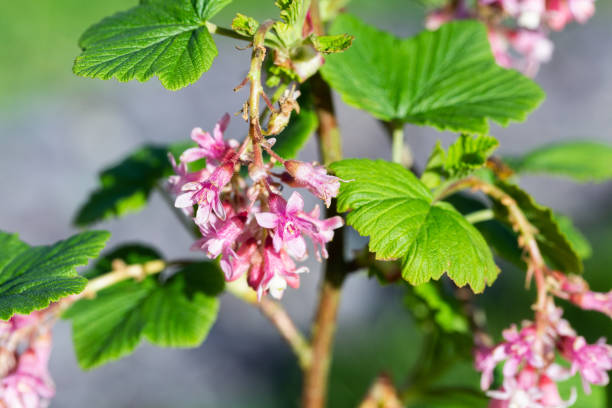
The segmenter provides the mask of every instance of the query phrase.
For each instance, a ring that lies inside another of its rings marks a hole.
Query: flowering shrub
[[[593,142],[576,142],[544,146],[519,158],[494,156],[498,141],[488,133],[491,121],[503,126],[523,120],[544,100],[544,93],[530,77],[553,55],[549,30],[560,30],[573,21],[585,23],[594,12],[594,0],[506,0],[452,1],[428,13],[425,31],[412,38],[400,38],[376,28],[345,12],[346,0],[277,0],[281,18],[261,22],[238,12],[229,29],[209,21],[232,0],[148,0],[89,27],[79,41],[82,52],[73,65],[75,74],[92,78],[145,81],[156,75],[163,86],[174,91],[196,82],[219,54],[212,35],[232,37],[250,50],[248,73],[233,91],[249,90],[240,112],[249,129],[241,136],[230,124],[230,114],[223,115],[217,124],[191,130],[191,141],[162,146],[146,145],[100,175],[100,185],[76,215],[75,224],[85,226],[142,209],[153,191],[160,193],[193,237],[193,259],[167,260],[158,250],[138,244],[127,244],[100,255],[110,234],[102,231],[83,232],[49,246],[32,247],[10,234],[0,231],[0,407],[33,408],[48,406],[55,391],[47,367],[51,345],[51,327],[59,316],[72,320],[75,352],[82,368],[92,368],[132,353],[143,338],[161,347],[197,347],[204,341],[218,314],[220,293],[227,292],[260,309],[291,347],[304,374],[302,407],[324,407],[336,317],[343,281],[363,269],[383,283],[401,286],[416,324],[432,338],[406,385],[382,373],[364,393],[360,407],[439,406],[479,406],[519,408],[568,407],[580,402],[581,396],[609,383],[608,371],[612,369],[612,348],[603,338],[591,344],[563,318],[562,302],[612,317],[612,292],[594,292],[580,275],[591,247],[568,219],[539,204],[517,185],[519,175],[529,172],[560,174],[582,181],[611,180],[612,146]],[[477,295],[493,284],[500,272],[493,253],[526,271],[526,286],[535,285],[533,318],[504,330],[498,343],[484,325]],[[343,159],[340,131],[335,115],[332,88],[347,104],[373,115],[388,128],[393,160]],[[309,253],[324,265],[319,303],[310,337],[303,336],[279,302],[288,287],[298,289]],[[438,142],[427,160],[412,157],[402,132],[406,123],[454,132],[459,136],[446,149]],[[440,385],[442,373],[457,360],[472,358],[481,377],[480,388]],[[347,258],[344,244],[345,224],[369,239],[367,247]],[[297,160],[298,152],[314,133],[320,145],[320,163]],[[579,376],[584,389],[561,393],[559,386]],[[80,276],[75,269],[92,258],[99,259]],[[312,206],[305,204],[305,194],[320,202]]]

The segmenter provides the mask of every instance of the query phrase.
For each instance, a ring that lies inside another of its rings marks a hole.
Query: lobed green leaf
[[[100,187],[93,192],[79,210],[75,218],[74,223],[79,226],[86,226],[109,218],[122,216],[126,214],[138,211],[146,206],[150,195],[161,179],[172,174],[172,168],[167,156],[168,152],[177,153],[192,145],[187,143],[178,143],[170,146],[152,145],[145,145],[118,163],[100,172]]]
[[[78,361],[83,368],[88,369],[122,357],[133,352],[143,338],[158,346],[167,347],[196,347],[203,342],[216,319],[219,303],[216,296],[223,290],[224,282],[220,271],[216,265],[210,262],[199,262],[179,270],[168,279],[163,281],[156,277],[148,277],[143,282],[131,281],[123,281],[99,292],[94,299],[84,299],[76,302],[63,316],[73,321],[73,339]],[[155,251],[149,248],[135,245],[121,248],[104,257],[94,269],[96,273],[102,271],[102,267],[120,256],[128,263],[139,263],[157,258]]]
[[[464,21],[447,23],[434,32],[424,32],[413,38],[401,39],[368,25],[349,15],[341,15],[332,26],[332,34],[347,33],[356,36],[353,46],[344,53],[329,56],[321,71],[324,77],[340,94],[347,104],[367,111],[379,119],[386,121],[399,120],[416,124],[433,126],[439,129],[470,133],[487,134],[489,127],[487,119],[504,126],[511,121],[522,121],[544,99],[544,93],[534,82],[515,71],[502,68],[497,65],[491,52],[484,25],[475,21]]]
[[[205,25],[206,21],[232,0],[177,0],[172,2],[156,0],[142,0],[138,6],[106,18],[91,27],[82,35],[79,44],[83,51],[75,61],[73,68],[74,73],[81,76],[104,79],[116,78],[120,81],[138,80],[145,81],[156,75],[164,87],[175,91],[197,81],[203,73],[209,69],[218,52],[211,35]]]
[[[459,286],[469,284],[475,292],[481,292],[487,284],[491,284],[496,278],[498,271],[486,242],[477,230],[449,203],[435,202],[428,188],[411,173],[398,164],[378,160],[358,159],[349,159],[331,164],[331,168],[340,178],[352,181],[342,184],[337,203],[339,212],[350,211],[346,218],[347,224],[352,226],[362,235],[370,237],[369,247],[379,260],[402,259],[402,277],[413,285],[424,283],[432,279],[439,279],[444,272]]]
[[[85,287],[87,280],[77,274],[75,267],[87,264],[89,258],[96,258],[110,236],[109,232],[101,231],[89,231],[78,234],[52,245],[31,247],[18,239],[17,235],[0,232],[0,319],[7,320],[16,313],[28,314],[35,310],[46,308],[51,302],[57,301],[63,297],[81,292]]]

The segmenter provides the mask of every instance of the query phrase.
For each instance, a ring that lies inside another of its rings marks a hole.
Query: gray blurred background
[[[211,70],[196,85],[175,93],[165,90],[155,79],[143,84],[77,78],[71,74],[72,59],[78,54],[77,38],[86,27],[113,12],[132,6],[136,0],[109,0],[89,3],[77,0],[26,0],[18,2],[4,1],[0,7],[0,185],[4,197],[0,204],[0,229],[20,233],[22,239],[32,244],[50,243],[76,231],[70,223],[78,207],[97,183],[97,172],[146,142],[169,142],[187,139],[193,126],[210,130],[223,113],[238,111],[247,94],[231,92],[245,75],[250,51],[237,51],[232,40],[216,38],[220,53]],[[51,369],[58,391],[51,407],[295,407],[299,398],[300,377],[289,351],[269,323],[255,310],[226,295],[217,323],[202,348],[191,350],[167,350],[144,345],[131,356],[89,372],[82,372],[75,361],[69,325],[63,321],[56,327]],[[548,94],[546,102],[525,123],[491,131],[500,141],[502,154],[518,154],[546,142],[585,138],[612,142],[612,8],[607,0],[599,0],[597,14],[585,25],[571,24],[564,32],[552,34],[556,47],[552,62],[544,66],[536,79]],[[385,369],[399,382],[405,378],[420,341],[407,311],[402,308],[402,288],[384,287],[360,273],[347,280],[340,312],[330,407],[353,407],[376,374]],[[610,263],[612,184],[577,185],[565,180],[540,177],[525,177],[522,184],[541,202],[572,217],[594,244],[595,256],[587,262],[587,276],[601,291],[610,289],[609,267]],[[160,248],[167,257],[186,256],[192,240],[177,223],[159,196],[154,196],[149,207],[140,213],[98,225],[112,232],[111,246],[128,241],[147,242]],[[353,0],[348,9],[368,21],[403,36],[421,31],[424,8],[410,0]],[[337,101],[338,112],[345,143],[345,156],[388,157],[390,150],[384,131],[374,119]],[[507,267],[501,277],[483,297],[483,305],[496,298],[494,330],[529,315],[528,304],[506,294],[512,290],[520,294],[523,275]],[[299,326],[306,331],[313,313],[320,276],[319,267],[314,262],[299,291],[287,290],[283,302]],[[417,164],[422,165],[437,138],[448,144],[455,136],[408,125],[407,140],[414,150]],[[227,26],[237,10],[261,19],[278,16],[272,1],[236,0],[213,21]],[[578,314],[577,325],[589,335],[612,334],[609,321],[590,314]],[[227,135],[240,139],[245,136],[246,126],[238,117],[231,122]],[[316,146],[311,140],[300,157],[306,160],[316,160]],[[466,366],[458,372],[476,381],[477,376]],[[352,232],[351,243],[356,248],[365,242]]]

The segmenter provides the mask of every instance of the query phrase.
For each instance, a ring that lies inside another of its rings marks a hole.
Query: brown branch
[[[336,231],[333,241],[329,245],[329,258],[325,265],[325,273],[316,314],[314,320],[312,331],[312,359],[310,367],[304,373],[302,404],[303,408],[321,408],[325,406],[328,378],[332,355],[332,348],[340,299],[340,290],[346,274],[346,266],[344,258],[344,244],[343,229]],[[312,79],[315,110],[319,123],[317,131],[321,161],[327,165],[342,158],[342,143],[335,115],[330,87],[322,78],[320,74],[316,74]],[[324,31],[319,15],[318,0],[312,0],[310,11],[315,33],[320,36]],[[336,215],[335,203],[328,211],[328,215]]]

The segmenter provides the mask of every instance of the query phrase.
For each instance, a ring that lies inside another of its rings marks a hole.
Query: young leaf
[[[78,234],[49,246],[41,246],[31,247],[19,240],[17,236],[0,231],[0,319],[6,320],[16,313],[27,314],[33,311],[47,307],[50,303],[69,295],[81,292],[84,288],[87,281],[78,275],[75,268],[87,263],[89,258],[97,257],[111,234],[104,231],[89,231]]]
[[[317,36],[312,37],[313,44],[316,50],[324,54],[336,53],[344,51],[350,47],[355,37],[347,34],[337,34],[339,35]]]
[[[164,87],[175,91],[197,81],[201,75],[209,69],[218,52],[211,35],[206,26],[206,21],[232,0],[178,0],[174,1],[142,0],[138,6],[106,18],[91,27],[82,35],[79,44],[83,51],[75,61],[73,72],[81,76],[104,79],[116,78],[120,81],[128,81],[134,79],[145,81],[156,74]]]
[[[503,159],[518,173],[547,173],[565,176],[584,182],[600,182],[612,179],[612,145],[589,141],[573,141],[553,144],[536,149],[521,157],[511,157]]]
[[[280,10],[280,16],[282,21],[277,22],[273,28],[273,34],[275,34],[273,41],[279,41],[285,47],[290,48],[302,41],[303,28],[310,4],[310,0],[277,0],[275,4]]]
[[[150,193],[161,179],[168,176],[173,172],[167,156],[168,151],[182,151],[189,145],[182,143],[169,146],[146,145],[115,165],[101,172],[100,177],[101,186],[90,195],[86,203],[80,208],[74,221],[77,226],[86,226],[113,217],[119,217],[127,213],[138,211],[146,206]]]
[[[200,262],[184,268],[167,280],[162,282],[156,277],[149,277],[141,282],[132,280],[119,283],[99,292],[94,299],[84,299],[76,302],[63,316],[73,321],[73,339],[79,364],[86,369],[92,368],[127,355],[137,347],[143,337],[155,345],[166,347],[196,347],[204,341],[217,316],[218,308],[218,300],[216,296],[223,288],[223,278],[215,264],[208,262]],[[122,250],[122,254],[140,262],[154,256],[155,252],[144,247],[133,246]],[[108,263],[118,255],[116,251],[103,259]]]
[[[462,132],[488,134],[488,119],[505,126],[511,121],[521,121],[544,99],[544,93],[534,82],[515,71],[502,68],[496,64],[490,49],[485,26],[475,21],[464,21],[447,23],[434,32],[425,32],[413,38],[400,39],[365,24],[354,17],[343,15],[337,19],[332,28],[332,33],[349,33],[356,37],[352,47],[344,53],[328,56],[322,70],[323,77],[339,92],[346,103],[357,108],[366,110],[379,119],[386,121],[397,120]]]
[[[469,135],[463,134],[453,143],[449,147],[448,152],[444,151],[439,142],[435,146],[431,154],[424,172],[421,178],[424,184],[431,188],[435,187],[440,184],[441,179],[462,176],[485,165],[487,159],[498,146],[498,141],[494,138],[490,136],[479,136],[473,137]]]
[[[331,168],[340,178],[353,181],[342,184],[338,200],[338,211],[352,211],[346,216],[347,224],[353,226],[360,234],[370,236],[369,249],[376,254],[377,259],[402,259],[402,277],[414,286],[438,278],[445,272],[459,287],[468,283],[475,292],[481,292],[487,284],[491,284],[496,278],[498,271],[486,242],[475,228],[449,203],[434,201],[430,192],[413,174],[398,164],[364,159],[349,159],[331,164]]]
[[[254,35],[259,27],[259,23],[254,19],[238,12],[236,16],[232,22],[232,29],[238,33],[249,37]]]
[[[583,267],[581,258],[561,229],[556,220],[551,209],[537,204],[529,194],[516,185],[501,181],[497,181],[497,186],[503,190],[515,200],[529,221],[538,231],[536,235],[536,239],[542,253],[552,265],[555,268],[566,273],[582,273]],[[506,207],[495,201],[494,208],[497,217],[505,222],[508,222],[508,215]]]

